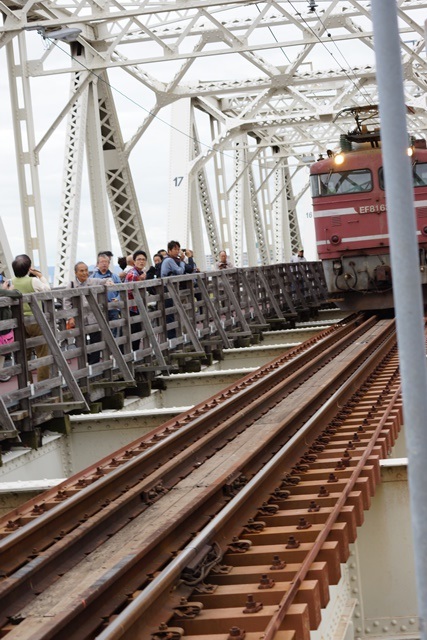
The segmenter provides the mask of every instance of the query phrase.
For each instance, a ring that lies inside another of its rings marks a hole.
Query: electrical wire
[[[102,82],[112,90],[145,112],[150,116],[191,140],[196,142],[209,151],[220,154],[224,157],[230,158],[234,161],[235,157],[224,151],[219,149],[215,151],[214,147],[204,142],[190,134],[182,130],[145,107],[134,99],[113,85],[108,81],[85,65],[83,62],[61,47],[59,45],[56,40],[51,39],[47,36],[42,36],[44,40],[48,40],[72,60],[79,65],[89,73],[93,75],[97,80]],[[250,162],[240,158],[240,163],[249,167],[257,166],[262,169],[263,165],[255,162]]]
[[[279,47],[289,64],[291,64],[291,61],[284,50],[283,47]],[[268,26],[268,29],[274,39],[277,44],[278,42],[278,40],[275,35],[270,26]],[[257,3],[256,6],[256,7],[259,13],[261,14],[261,11]]]
[[[357,83],[353,80],[347,72],[342,66],[332,52],[328,48],[326,45],[308,23],[304,17],[296,8],[292,2],[292,0],[287,0],[288,3],[292,8],[295,12],[297,16],[301,18],[301,19],[308,29],[317,39],[327,52],[334,60],[338,66],[344,73],[365,101],[366,101],[367,105],[371,105],[371,102],[365,94],[361,90]],[[325,30],[328,36],[337,48],[339,52],[345,61],[350,71],[357,79],[356,75],[335,42],[316,12],[316,16],[321,23]]]
[[[85,65],[83,62],[61,47],[56,40],[51,39],[47,36],[42,36],[44,40],[47,40],[54,45],[63,53],[99,80],[106,84],[110,89],[130,102],[142,110],[150,116],[191,140],[198,143],[208,151],[221,154],[224,157],[235,160],[234,156],[220,149],[216,150],[209,144],[180,129],[160,116],[156,114],[116,87]],[[240,161],[243,165],[263,167],[259,163],[251,162],[241,159]],[[279,47],[289,63],[292,63],[282,47]],[[277,43],[278,41],[276,37],[269,26],[268,29]],[[294,10],[292,3],[288,0]],[[297,12],[297,15],[303,16]],[[259,12],[259,7],[257,7]]]
[[[322,20],[316,10],[315,13],[316,16],[322,25],[331,41],[334,45],[346,64],[348,68],[357,80],[357,77],[343,53],[338,46],[336,42],[333,38],[331,34],[327,29]],[[371,103],[368,96],[364,94],[356,84],[352,81],[354,85],[359,91],[363,98],[367,101],[368,105]],[[338,62],[335,57],[331,54],[334,59],[338,65]],[[330,53],[328,49],[329,54]]]

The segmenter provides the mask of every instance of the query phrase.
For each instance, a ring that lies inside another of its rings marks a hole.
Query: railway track
[[[224,638],[252,640],[251,633],[268,638],[306,638],[309,628],[315,628],[328,597],[328,585],[339,581],[339,564],[346,559],[349,541],[353,541],[378,480],[378,458],[386,456],[396,437],[400,416],[398,365],[393,322],[353,317],[345,324],[326,331],[165,425],[94,467],[71,478],[54,491],[48,492],[0,520],[0,628],[0,637],[25,639],[146,638]]]

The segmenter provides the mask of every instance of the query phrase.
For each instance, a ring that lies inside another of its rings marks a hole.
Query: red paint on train
[[[389,244],[381,148],[370,149],[345,153],[343,163],[337,167],[334,157],[321,160],[311,166],[311,177],[317,248],[320,259],[340,258],[343,254],[347,255],[363,253],[385,253],[389,251]],[[414,180],[414,195],[419,243],[427,245],[427,149],[415,149],[407,162],[412,162],[417,182]]]
[[[311,166],[310,175],[318,255],[324,266],[326,281],[330,292],[341,298],[342,308],[370,308],[393,307],[392,284],[385,190],[379,129],[370,132],[359,124],[356,130],[342,137],[346,151],[336,154],[328,150],[326,158],[321,158]],[[414,203],[416,211],[420,271],[422,283],[427,286],[427,149],[425,140],[413,140],[407,161],[411,163],[414,182]]]

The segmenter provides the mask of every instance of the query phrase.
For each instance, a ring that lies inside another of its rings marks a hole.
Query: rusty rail
[[[298,444],[293,444],[292,455],[286,462],[292,468],[307,448],[307,441],[321,437],[325,420],[331,420],[337,401],[336,397],[327,402],[327,398],[341,387],[340,403],[349,399],[354,391],[355,385],[360,384],[360,377],[369,375],[375,365],[375,361],[394,339],[390,334],[392,327],[388,323],[381,331],[371,322],[347,337],[347,344],[352,344],[357,336],[370,336],[357,341],[358,356],[356,361],[348,355],[344,344],[333,353],[325,348],[325,342],[319,347],[323,352],[323,366],[329,367],[328,385],[323,385],[313,397],[293,415],[278,422],[270,436],[266,436],[263,446],[244,455],[237,461],[232,470],[224,471],[218,484],[205,489],[199,500],[204,509],[212,510],[230,502],[235,491],[240,491],[243,496],[246,491],[244,477],[254,478],[248,484],[257,483],[256,478],[260,469],[270,467],[273,463],[266,463],[266,457],[276,461],[277,451],[290,446],[291,439]],[[68,638],[84,638],[86,633],[92,633],[100,616],[110,618],[114,613],[109,605],[121,606],[116,595],[140,590],[141,581],[148,584],[137,572],[156,571],[154,560],[158,555],[160,563],[165,564],[165,549],[171,548],[179,549],[179,543],[185,548],[185,542],[189,535],[186,531],[184,513],[182,513],[175,532],[170,522],[158,526],[162,532],[162,541],[152,536],[146,542],[147,548],[125,562],[120,562],[90,589],[83,593],[85,603],[84,607],[74,605],[74,614],[59,615],[47,625],[43,624],[43,634],[48,632],[49,636],[40,634],[33,637],[60,637],[66,624]],[[25,599],[32,598],[31,590],[39,591],[44,584],[49,581],[49,571],[62,571],[59,551],[67,545],[66,531],[58,537],[62,538],[52,548],[53,553],[40,547],[26,569],[24,565],[14,575],[10,557],[23,552],[31,545],[30,538],[24,543],[25,537],[19,530],[2,540],[1,551],[2,565],[10,568],[5,572],[10,574],[10,578],[5,578],[0,586],[3,596],[1,609],[4,616],[11,615],[15,623],[16,609],[25,603]],[[239,405],[243,408],[247,401],[241,384],[238,393],[226,396],[227,401],[218,409],[219,413],[210,422],[209,415],[205,415],[206,429],[201,435],[205,442],[210,439],[213,444],[213,452],[218,451],[219,442],[223,450],[228,441],[236,439],[245,428],[250,428],[251,420],[247,418],[242,421],[246,412],[238,409]],[[152,476],[135,483],[131,491],[137,496],[141,496],[146,481],[145,501],[151,502],[162,500],[170,484],[172,470],[182,477],[182,467],[179,467],[178,452],[175,456],[169,446],[168,440],[179,440],[178,433],[174,433],[163,443],[171,459],[163,470],[151,471]],[[290,389],[282,389],[284,399],[280,400],[275,392],[254,394],[253,385],[248,388],[247,395],[260,395],[257,405],[264,401],[264,407],[253,408],[252,415],[261,419],[270,405],[270,412],[277,411],[277,407],[290,394]],[[80,539],[80,554],[84,554],[88,549],[80,534],[92,526],[91,519],[95,516],[88,514],[79,527],[72,532],[74,551],[69,547],[68,563],[75,564],[79,556],[75,547]],[[116,498],[117,506],[112,503],[104,505],[104,511],[111,513],[116,509],[124,509],[126,501],[133,519],[149,505],[140,505],[139,512],[134,499],[128,499],[124,493],[122,497]],[[183,439],[179,448],[185,448],[197,463],[196,470],[204,460],[209,460],[212,453],[203,457],[194,451],[194,435],[188,423],[181,433],[190,437],[186,445]],[[197,522],[203,523],[202,512],[193,499],[189,509],[191,532]],[[120,475],[118,470],[109,472],[116,485],[116,493],[120,496],[124,484],[129,482],[130,476],[123,475],[119,482]],[[238,516],[237,522],[245,522],[253,509],[254,499],[250,499]],[[277,483],[277,478],[260,481],[265,495],[270,495]],[[300,377],[295,378],[295,374],[289,375],[295,393],[302,384],[307,372],[301,371]],[[266,378],[276,377],[275,382],[280,385],[283,372],[277,367],[270,367]],[[299,427],[308,421],[313,423],[310,435],[304,430],[295,435]],[[113,622],[104,633],[113,633],[114,628],[119,627],[123,630],[126,625]],[[39,520],[43,527],[50,530],[48,512]],[[228,420],[230,429],[233,419],[236,424],[234,435],[222,425]],[[122,468],[125,473],[127,469],[137,466],[137,460],[133,460]],[[235,417],[227,420],[224,411],[226,406]],[[22,544],[21,550],[9,546],[19,539]],[[351,371],[362,365],[365,360],[363,371],[351,375]],[[215,425],[219,421],[221,436],[215,437]],[[226,539],[217,532],[220,539],[220,546],[227,547]],[[92,538],[92,546],[100,543],[101,539],[99,535]],[[105,512],[99,520],[98,526],[106,525]],[[91,487],[92,502],[97,503],[99,500]],[[107,525],[104,532],[104,537],[114,533]],[[346,385],[342,384],[344,375],[350,376],[350,382]],[[13,628],[7,628],[7,622],[3,632],[10,633],[14,637]],[[195,422],[199,432],[204,420],[200,419]],[[322,362],[313,359],[313,368],[320,367]],[[17,631],[23,632],[26,624],[17,624]],[[152,451],[158,454],[161,449],[160,444],[153,447]],[[255,503],[262,504],[261,494],[257,494]],[[43,570],[38,578],[35,572],[38,566]],[[51,493],[47,505],[49,510],[52,506]],[[34,530],[35,523],[27,525],[29,531]],[[101,478],[96,484],[102,485],[106,478]],[[54,525],[52,533],[55,534],[59,525]],[[325,361],[331,360],[335,355],[335,360],[328,365]],[[159,486],[159,478],[167,479]],[[150,486],[156,490],[149,496]],[[71,498],[70,503],[75,504],[77,498]],[[133,604],[125,610],[132,611]],[[348,359],[344,362],[340,361],[344,356]],[[323,405],[325,410],[321,414],[320,409]],[[122,620],[125,613],[116,620]],[[195,547],[194,542],[191,546],[194,552]],[[140,596],[136,596],[134,601],[139,600]],[[106,500],[104,492],[101,499]],[[139,474],[145,469],[140,467]],[[319,414],[310,418],[315,412]],[[119,521],[117,527],[123,526]],[[332,339],[336,344],[339,340]],[[261,384],[259,377],[257,385]],[[126,510],[121,515],[126,516]],[[85,503],[86,508],[90,501]]]

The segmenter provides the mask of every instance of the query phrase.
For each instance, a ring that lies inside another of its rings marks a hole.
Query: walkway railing
[[[159,280],[113,285],[118,297],[112,302],[107,301],[107,287],[100,285],[69,289],[60,288],[47,292],[14,298],[0,296],[0,307],[11,306],[12,319],[0,321],[0,330],[14,329],[14,342],[0,347],[0,355],[12,358],[0,371],[0,376],[11,375],[11,381],[0,383],[0,440],[21,438],[37,447],[37,427],[74,410],[90,411],[95,403],[132,385],[140,395],[149,394],[152,380],[159,374],[168,374],[174,370],[196,370],[203,364],[222,357],[223,350],[236,346],[244,346],[259,340],[263,330],[291,326],[298,319],[314,316],[328,297],[321,264],[316,261],[186,275]],[[42,336],[30,338],[26,336],[24,324],[37,323],[42,329]],[[39,366],[49,365],[50,377],[46,380],[32,382]],[[34,348],[43,343],[47,343],[49,355],[42,358],[35,357]],[[23,316],[23,302],[29,302],[33,316]],[[66,329],[67,321],[74,317],[75,329]],[[128,307],[137,307],[139,314],[130,313]]]

